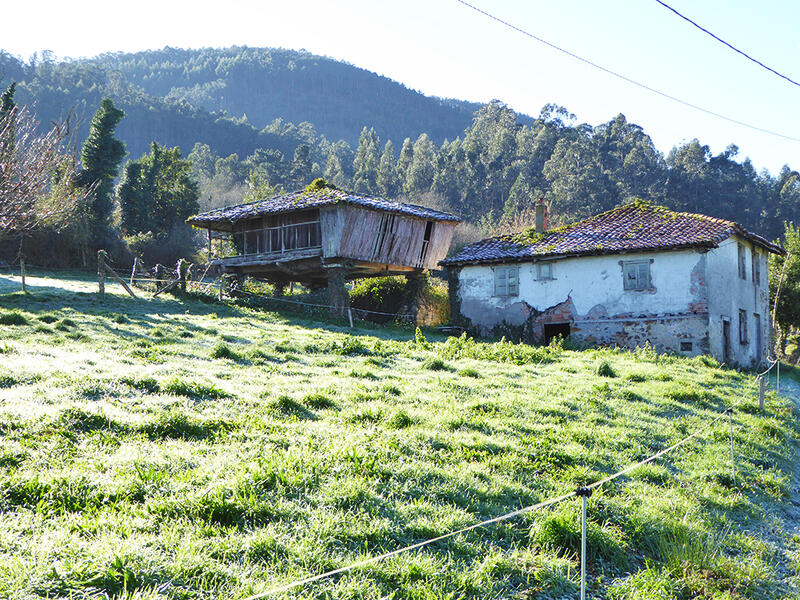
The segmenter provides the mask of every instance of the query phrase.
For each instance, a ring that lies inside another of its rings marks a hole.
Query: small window
[[[746,253],[744,245],[738,242],[738,260],[739,278],[746,280]]]
[[[759,254],[754,248],[751,255],[752,270],[751,268],[753,282],[757,287],[761,285],[760,252]]]
[[[500,266],[494,268],[494,296],[517,296],[519,293],[519,266]]]
[[[740,344],[748,344],[748,336],[747,313],[745,310],[739,310],[739,334]]]
[[[684,341],[680,343],[680,350],[683,352],[691,352],[693,348],[693,343],[690,341]]]
[[[543,281],[544,280],[550,280],[554,279],[553,272],[553,262],[541,262],[537,264],[537,280]]]
[[[623,266],[624,290],[645,290],[650,288],[650,261],[624,261]]]

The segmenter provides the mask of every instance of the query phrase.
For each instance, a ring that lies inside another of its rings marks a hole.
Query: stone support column
[[[346,316],[349,306],[349,296],[345,284],[345,269],[341,267],[331,267],[327,269],[328,295],[331,316],[339,318]]]

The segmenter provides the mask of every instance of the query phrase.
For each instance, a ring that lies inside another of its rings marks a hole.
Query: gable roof
[[[241,220],[269,214],[283,213],[334,205],[342,203],[359,206],[375,210],[410,216],[428,220],[460,222],[460,218],[452,214],[420,206],[383,199],[358,195],[331,188],[324,188],[311,191],[302,190],[255,202],[218,209],[190,217],[186,222],[191,225],[211,229],[229,230],[231,225]]]
[[[509,234],[485,239],[466,246],[456,255],[445,260],[440,264],[451,265],[508,262],[517,262],[546,257],[597,255],[698,247],[713,248],[732,235],[738,235],[774,253],[786,254],[782,248],[755,234],[749,232],[734,222],[699,214],[672,211],[666,208],[641,201],[634,202],[569,225],[539,234],[532,229],[516,234]]]

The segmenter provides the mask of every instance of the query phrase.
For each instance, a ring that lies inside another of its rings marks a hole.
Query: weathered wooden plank
[[[438,222],[434,225],[426,257],[423,266],[429,269],[436,269],[440,268],[438,263],[445,258],[450,246],[456,225],[449,222]]]

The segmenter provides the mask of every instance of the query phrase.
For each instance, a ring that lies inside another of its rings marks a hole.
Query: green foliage
[[[406,288],[406,279],[400,276],[390,276],[388,277],[378,277],[362,279],[355,283],[349,294],[351,306],[358,309],[382,312],[394,315],[402,304]],[[377,318],[374,314],[371,318]],[[387,320],[392,318],[387,316]]]
[[[113,208],[112,196],[113,182],[117,175],[121,162],[125,155],[125,144],[114,137],[116,127],[126,114],[115,107],[111,99],[105,98],[101,103],[91,122],[88,136],[82,147],[81,156],[83,168],[78,175],[78,184],[91,192],[92,201],[89,213],[91,222],[91,242],[98,247],[108,240],[108,229],[111,223]]]
[[[525,344],[515,344],[504,339],[498,342],[490,343],[478,342],[464,333],[459,338],[451,337],[437,350],[444,358],[457,359],[469,358],[504,363],[511,363],[516,365],[546,363],[556,359],[559,353],[559,349],[548,347],[538,347]]]
[[[596,364],[595,369],[595,373],[600,376],[612,378],[617,376],[614,370],[607,360],[601,360]]]
[[[199,196],[198,186],[190,177],[191,162],[181,159],[180,148],[165,148],[154,142],[151,147],[151,152],[136,160],[126,164],[122,180],[117,192],[120,204],[123,230],[129,234],[150,232],[157,236],[163,236],[177,227],[187,227],[183,222],[199,210],[198,200]]]
[[[772,302],[777,298],[777,306],[775,314],[776,322],[783,332],[787,332],[793,328],[800,326],[800,228],[792,223],[788,222],[784,224],[783,239],[783,245],[788,253],[786,257],[773,254],[769,254],[769,285]],[[780,293],[778,296],[778,288],[780,284]],[[797,183],[800,188],[800,178]]]
[[[6,312],[0,313],[0,325],[17,326],[29,325],[29,320],[24,315],[17,311]]]
[[[162,391],[167,394],[179,396],[183,396],[194,399],[219,399],[232,397],[214,384],[209,385],[196,382],[188,382],[176,377],[170,380],[162,387]]]

